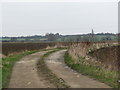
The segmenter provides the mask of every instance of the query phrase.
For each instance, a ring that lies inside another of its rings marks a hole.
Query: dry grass
[[[70,46],[68,50],[68,55],[66,57],[66,62],[69,63],[68,65],[79,72],[87,75],[92,76],[92,77],[104,82],[105,82],[111,86],[113,87],[115,87],[113,86],[118,87],[117,79],[118,80],[120,79],[119,75],[120,69],[120,61],[119,57],[120,53],[120,44],[119,46],[117,42],[116,42],[97,43],[83,42],[85,43],[74,43],[71,45]],[[69,55],[70,57],[68,60]],[[69,62],[67,61],[72,60]]]
[[[116,68],[117,63],[118,65],[117,59],[118,61],[118,46],[114,46],[114,43],[95,43],[85,42],[87,43],[83,42],[85,43],[74,43],[69,47],[68,52],[70,56],[74,59],[75,59],[75,63],[79,63],[79,61],[81,57],[85,58],[85,60],[83,62],[87,64],[92,64],[90,63],[97,64],[101,64],[102,62],[102,66],[106,67],[110,69],[113,69],[113,64]]]

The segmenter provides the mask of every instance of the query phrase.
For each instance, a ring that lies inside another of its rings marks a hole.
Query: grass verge
[[[117,74],[118,76],[117,72],[111,71],[106,70],[99,67],[98,67],[91,65],[86,65],[82,63],[76,64],[74,63],[74,59],[71,58],[68,54],[68,52],[66,52],[64,56],[65,62],[70,68],[75,70],[80,73],[84,75],[86,75],[92,78],[100,81],[107,84],[108,85],[114,88],[118,88],[118,84],[117,81],[118,79],[117,76],[118,78]]]
[[[2,72],[2,77],[1,75],[2,79],[2,83],[1,81],[2,88],[7,88],[8,86],[8,82],[9,84],[10,77],[12,70],[13,67],[16,61],[20,60],[22,57],[28,55],[39,51],[40,50],[36,50],[32,51],[29,51],[18,53],[14,55],[11,55],[4,58],[2,58],[2,69],[1,67],[0,72]]]
[[[46,57],[53,53],[63,49],[65,48],[58,48],[53,50],[52,50],[43,55],[37,65],[38,69],[38,72],[40,76],[41,74],[43,78],[44,77],[47,81],[48,79],[50,84],[51,82],[55,87],[56,88],[68,88],[70,87],[66,85],[64,81],[65,80],[63,80],[60,78],[59,78],[53,73],[52,72],[47,66],[44,61],[46,59],[44,58],[48,58]]]

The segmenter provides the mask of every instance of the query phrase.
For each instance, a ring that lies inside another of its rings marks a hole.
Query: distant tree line
[[[75,35],[62,35],[58,33],[47,33],[43,36],[39,35],[29,36],[13,37],[2,37],[2,41],[5,42],[53,42],[57,41],[62,42],[90,42],[94,41],[92,42],[103,41],[117,41],[118,39],[119,36],[120,38],[120,34],[106,33],[100,33],[94,34],[94,31],[92,31],[92,33],[85,34]]]

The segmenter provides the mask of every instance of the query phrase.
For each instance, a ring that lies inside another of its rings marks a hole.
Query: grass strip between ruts
[[[52,50],[43,55],[40,60],[37,64],[38,70],[39,75],[40,75],[46,79],[47,81],[48,79],[50,84],[51,82],[55,87],[56,88],[69,88],[69,86],[65,84],[64,80],[62,78],[58,78],[47,66],[45,63],[44,59],[45,61],[45,57],[46,58],[51,54],[60,50],[66,49],[64,48],[58,48],[53,50]]]

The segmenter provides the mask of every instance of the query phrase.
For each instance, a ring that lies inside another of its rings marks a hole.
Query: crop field
[[[2,54],[6,55],[10,55],[8,54],[19,52],[26,51],[29,50],[27,51],[34,50],[44,49],[48,46],[52,47],[55,46],[55,43],[2,43],[2,51],[1,49],[2,53]]]
[[[48,47],[53,47],[58,46],[56,47],[63,46],[67,46],[71,43],[67,42],[61,43],[50,42],[46,43],[25,43],[21,42],[23,43],[19,42],[21,43],[15,42],[2,42],[4,43],[0,43],[0,46],[2,46],[2,48],[0,48],[0,53],[2,53],[4,55],[8,55],[12,53],[15,53],[24,51],[28,51],[35,50],[44,49]]]

